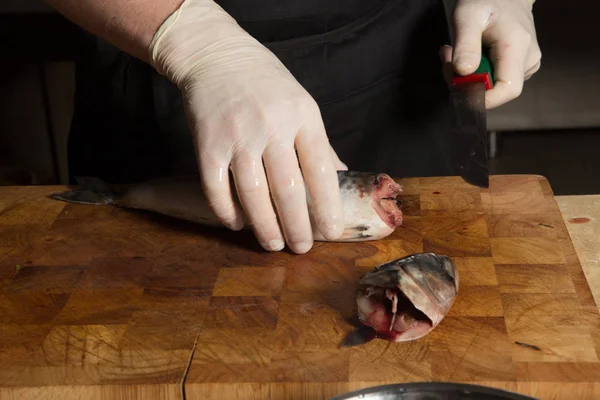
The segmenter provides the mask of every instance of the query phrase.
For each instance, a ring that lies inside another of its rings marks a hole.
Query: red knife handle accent
[[[477,73],[473,74],[464,76],[456,75],[452,78],[452,84],[455,85],[468,84],[472,83],[483,82],[485,85],[486,90],[490,90],[493,87],[490,75],[487,73]]]
[[[486,90],[490,90],[494,86],[493,77],[493,69],[491,64],[488,58],[488,52],[489,52],[487,48],[483,48],[480,63],[478,67],[472,74],[464,76],[459,75],[455,73],[452,79],[452,84],[455,85],[468,84],[472,83],[483,82]]]

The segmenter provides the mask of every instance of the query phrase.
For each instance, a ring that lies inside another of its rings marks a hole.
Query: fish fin
[[[71,203],[102,205],[115,205],[118,197],[110,188],[107,183],[98,178],[90,177],[75,177],[78,187],[74,189],[51,194],[50,197],[54,199]]]
[[[362,345],[367,343],[376,338],[375,331],[370,327],[362,326],[349,333],[341,344],[339,348],[352,347]]]

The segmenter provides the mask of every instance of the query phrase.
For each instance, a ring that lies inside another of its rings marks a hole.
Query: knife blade
[[[487,116],[485,104],[485,92],[493,87],[493,78],[491,65],[487,57],[485,48],[483,50],[480,64],[475,72],[469,75],[463,76],[455,74],[452,79],[450,89],[453,112],[453,148],[456,172],[462,179],[471,184],[483,188],[489,188],[489,168],[487,122]]]

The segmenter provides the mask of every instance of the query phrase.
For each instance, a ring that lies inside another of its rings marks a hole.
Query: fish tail
[[[75,177],[78,186],[76,188],[62,192],[53,193],[49,196],[54,199],[71,203],[102,205],[116,205],[119,197],[116,193],[112,191],[108,184],[99,178],[91,177]]]

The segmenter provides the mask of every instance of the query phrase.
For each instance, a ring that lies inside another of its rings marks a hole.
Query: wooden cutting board
[[[467,382],[508,389],[542,399],[600,397],[600,363],[599,359],[600,317],[548,182],[540,176],[493,176],[490,189],[476,189],[457,178],[402,179],[404,223],[390,238],[377,242],[350,244],[320,243],[308,254],[266,253],[256,246],[252,235],[207,229],[164,217],[103,206],[72,205],[45,198],[64,187],[0,187],[0,387],[0,399],[42,397],[180,399],[182,381],[187,399],[325,399],[351,390],[387,383],[433,381]],[[416,252],[435,252],[450,255],[460,270],[460,293],[450,313],[430,335],[418,341],[397,344],[376,340],[357,348],[338,349],[339,344],[352,327],[346,320],[355,314],[355,287],[360,276],[377,265]]]

